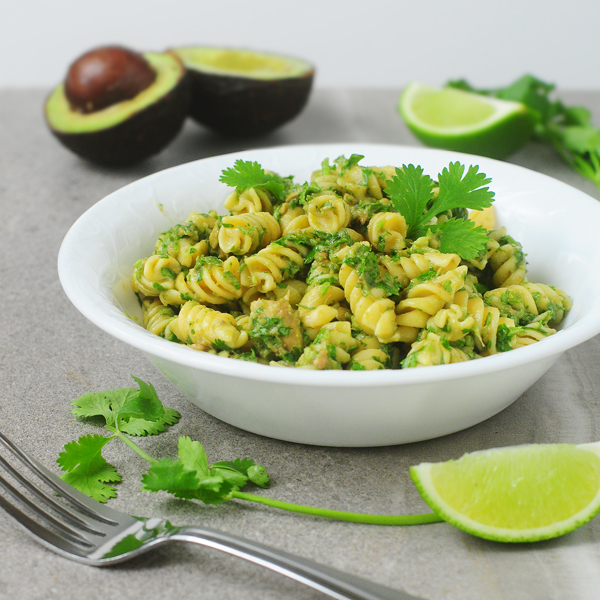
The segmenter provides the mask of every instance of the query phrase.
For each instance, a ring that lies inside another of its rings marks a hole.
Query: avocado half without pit
[[[119,46],[107,46],[92,50],[77,59],[70,67],[64,82],[57,86],[47,100],[45,108],[46,120],[52,132],[62,144],[80,156],[98,163],[120,165],[140,161],[162,150],[179,132],[188,114],[190,99],[189,83],[184,65],[176,55],[170,52],[140,54]]]
[[[303,60],[247,50],[200,47],[184,47],[171,50],[180,57],[188,71],[192,90],[190,114],[195,121],[220,133],[230,136],[250,136],[268,133],[296,117],[306,105],[314,80],[314,68]]]

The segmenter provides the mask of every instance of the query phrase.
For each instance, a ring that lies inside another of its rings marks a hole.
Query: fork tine
[[[41,526],[35,521],[24,514],[2,496],[0,494],[0,506],[23,527],[26,532],[47,548],[65,555],[72,555],[74,556],[81,555],[81,549],[48,529]]]
[[[12,504],[4,497],[0,495],[0,504],[5,508],[7,512],[30,530],[35,536],[60,546],[66,539],[73,544],[89,548],[95,546],[92,542],[84,537],[78,532],[72,529],[65,524],[57,520],[41,508],[36,505],[4,479],[0,475],[0,486],[22,505],[28,509],[43,521],[55,529],[56,533],[32,519],[22,512]]]
[[[94,534],[103,536],[107,535],[103,531],[99,531],[97,527],[95,528],[82,518],[80,513],[76,514],[69,510],[65,506],[49,496],[39,488],[26,478],[0,455],[0,465],[15,479],[20,482],[22,486],[56,512],[60,517],[76,527]]]
[[[102,523],[113,526],[118,524],[120,514],[92,499],[75,489],[46,468],[19,448],[0,431],[0,441],[23,465],[27,467],[64,499],[66,500],[82,513]]]

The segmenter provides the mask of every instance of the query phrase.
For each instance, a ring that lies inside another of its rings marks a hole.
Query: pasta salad
[[[471,360],[533,344],[554,333],[573,303],[563,291],[548,284],[527,281],[526,258],[521,245],[502,228],[495,228],[490,180],[475,167],[452,163],[433,179],[415,165],[362,167],[362,155],[324,160],[305,183],[264,170],[258,163],[240,160],[223,172],[220,180],[234,188],[223,203],[228,214],[194,212],[157,238],[153,254],[136,262],[131,282],[143,309],[143,326],[154,334],[199,351],[271,365],[316,369],[372,370],[423,367]]]

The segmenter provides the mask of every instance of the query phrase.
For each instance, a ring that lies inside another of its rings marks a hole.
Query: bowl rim
[[[237,158],[258,160],[263,152],[281,152],[320,149],[327,155],[342,149],[342,153],[360,150],[402,150],[447,157],[451,160],[477,161],[472,164],[501,164],[503,169],[526,172],[528,176],[578,194],[583,202],[588,202],[600,214],[600,203],[580,190],[544,174],[513,164],[473,155],[406,145],[343,142],[341,143],[301,144],[263,148],[213,156],[171,167],[157,172],[127,184],[101,199],[85,211],[72,225],[62,241],[58,255],[58,274],[64,292],[76,308],[89,320],[105,332],[147,354],[191,368],[216,373],[227,376],[271,383],[311,387],[354,387],[375,388],[389,386],[425,384],[483,375],[555,357],[600,333],[600,302],[596,303],[589,312],[564,329],[536,344],[478,359],[452,364],[431,366],[425,369],[390,369],[374,371],[327,370],[323,371],[296,368],[279,367],[232,359],[194,350],[155,336],[130,319],[96,290],[87,290],[96,297],[83,293],[72,277],[71,261],[78,259],[78,246],[75,239],[89,222],[93,221],[117,201],[118,197],[134,186],[182,169],[189,169],[201,162],[228,159],[232,164]]]

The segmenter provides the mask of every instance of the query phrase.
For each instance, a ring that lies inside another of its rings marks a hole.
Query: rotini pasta
[[[245,345],[248,340],[248,333],[237,325],[235,318],[230,314],[217,311],[194,301],[187,301],[181,308],[177,316],[171,320],[164,331],[164,337],[168,339],[174,338],[199,350],[207,350],[211,348],[219,350],[234,350]]]
[[[231,257],[224,262],[215,257],[202,257],[190,271],[181,271],[175,280],[174,288],[161,292],[158,297],[165,305],[179,305],[191,300],[206,304],[216,305],[229,303],[240,298],[243,292],[239,279],[239,262],[236,257]]]
[[[241,276],[241,283],[247,287],[255,287],[259,292],[266,293],[275,289],[277,285],[285,279],[293,277],[304,265],[304,250],[285,238],[280,238],[258,252],[246,258]]]
[[[451,305],[455,294],[464,284],[467,271],[467,266],[459,266],[457,268],[437,276],[433,279],[422,281],[417,277],[407,291],[406,297],[399,302],[396,309],[398,315],[396,319],[397,326],[405,327],[414,341],[417,337],[420,329],[425,328],[430,317],[435,315],[447,305]]]
[[[470,359],[469,355],[459,348],[450,345],[444,336],[431,331],[427,331],[424,336],[415,342],[401,365],[405,368],[430,366],[460,362]]]
[[[228,215],[195,212],[159,236],[152,254],[136,262],[131,279],[133,289],[140,299],[144,328],[158,336],[211,354],[266,364],[318,370],[371,370],[409,368],[457,363],[529,346],[553,335],[573,305],[569,295],[550,284],[527,282],[527,263],[521,244],[495,225],[494,213],[477,213],[475,223],[485,218],[486,229],[478,228],[476,249],[466,257],[438,233],[469,218],[465,208],[427,212],[437,198],[444,199],[443,180],[422,179],[423,189],[432,196],[422,207],[424,226],[414,228],[415,211],[394,199],[401,171],[415,167],[360,166],[360,155],[323,161],[307,183],[294,184],[292,179],[265,171],[256,163],[247,163],[252,184],[240,185],[224,199]]]
[[[354,370],[377,370],[391,368],[392,364],[392,348],[386,344],[382,344],[376,337],[367,335],[362,332],[358,332],[354,335],[357,342],[357,348],[351,355],[351,360],[349,364],[349,369]]]
[[[138,293],[144,296],[159,296],[161,292],[168,290],[173,288],[177,277],[181,271],[181,264],[173,257],[154,254],[148,258],[138,261],[134,267],[132,278],[133,289]]]
[[[380,212],[372,216],[369,220],[367,230],[367,237],[374,248],[380,252],[388,254],[401,251],[406,247],[405,239],[407,231],[407,225],[403,216],[395,212]]]
[[[435,250],[430,250],[424,253],[416,252],[406,255],[401,253],[390,256],[384,256],[380,257],[380,262],[392,276],[400,282],[403,287],[407,287],[411,281],[427,273],[433,273],[442,274],[459,266],[461,259],[457,254],[446,253],[442,253]]]
[[[246,255],[254,252],[259,248],[263,248],[281,236],[281,227],[274,217],[269,212],[254,212],[222,217],[213,228],[209,238],[211,247],[218,250],[225,255]]]
[[[525,280],[526,268],[526,260],[520,244],[505,234],[504,228],[490,233],[490,238],[498,243],[498,247],[490,255],[488,261],[493,273],[492,278],[493,286],[496,287],[519,284]]]
[[[272,198],[270,194],[264,190],[252,188],[238,192],[237,190],[229,195],[225,201],[224,206],[233,214],[267,212],[271,212],[273,207]]]
[[[337,322],[327,324],[323,326],[315,340],[306,347],[297,362],[296,366],[306,368],[321,370],[342,368],[342,366],[350,362],[351,358],[351,352],[357,348],[357,341],[352,337],[351,326],[349,322]]]
[[[293,206],[287,202],[281,207],[279,223],[284,236],[296,231],[302,231],[310,228],[309,220],[304,207],[299,205]]]
[[[527,282],[521,284],[498,288],[486,292],[484,299],[486,303],[499,309],[502,314],[511,318],[521,325],[529,323],[538,317],[541,313],[550,312],[548,321],[553,327],[559,324],[570,309],[572,304],[570,298],[561,290],[552,286]]]
[[[388,297],[384,288],[377,285],[377,280],[370,282],[361,274],[363,263],[361,259],[366,262],[372,257],[376,263],[376,258],[372,253],[367,244],[362,242],[347,248],[342,258],[343,262],[339,272],[339,279],[353,315],[359,328],[366,333],[375,336],[383,343],[401,341],[401,334],[398,330],[395,312],[395,302]],[[374,269],[379,269],[380,277],[382,269],[375,265]]]
[[[167,306],[157,298],[147,297],[142,301],[143,319],[144,327],[149,331],[154,334],[162,337],[166,328],[175,317],[175,313],[171,307]]]
[[[310,227],[316,230],[332,233],[344,228],[349,224],[351,216],[350,208],[347,202],[337,195],[333,193],[323,193],[312,198],[308,203],[306,207],[307,216]]]

